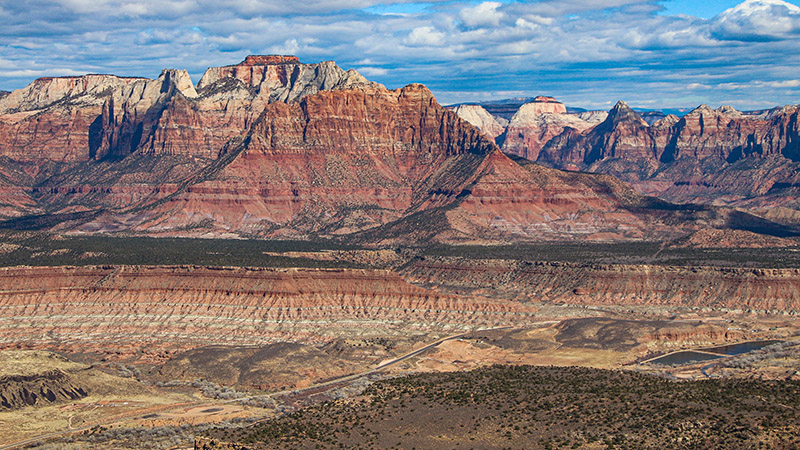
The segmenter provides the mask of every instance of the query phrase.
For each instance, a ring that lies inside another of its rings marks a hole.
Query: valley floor
[[[800,364],[800,259],[792,249],[684,249],[652,244],[560,244],[507,247],[459,247],[371,249],[339,244],[58,236],[23,233],[6,235],[0,256],[3,287],[0,293],[0,425],[0,448],[77,449],[193,448],[248,448],[657,448],[794,448],[798,427]],[[730,355],[714,347],[751,341],[746,353]],[[660,417],[651,416],[654,404],[661,404]]]

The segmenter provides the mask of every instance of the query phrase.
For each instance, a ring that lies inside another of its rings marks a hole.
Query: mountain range
[[[683,163],[685,154],[698,158],[714,157],[728,165],[758,155],[800,155],[797,146],[797,110],[789,108],[755,120],[739,118],[734,111],[699,109],[680,120],[670,115],[650,126],[622,102],[607,114],[600,112],[569,113],[556,99],[542,97],[521,105],[506,125],[477,105],[453,112],[441,106],[427,88],[416,83],[392,91],[332,62],[303,64],[294,56],[254,55],[235,65],[209,68],[195,86],[185,70],[167,69],[156,79],[94,75],[41,78],[0,98],[0,214],[2,227],[78,233],[117,233],[171,236],[295,238],[339,238],[381,244],[435,242],[499,242],[584,239],[609,240],[677,237],[705,227],[731,227],[792,236],[795,229],[733,209],[693,205],[678,206],[641,194],[613,176],[557,170],[578,168],[610,173],[634,183],[641,172],[651,178],[664,165]],[[614,169],[613,161],[653,162],[642,170]],[[667,192],[642,189],[647,195]],[[471,109],[483,122],[467,115]]]
[[[488,136],[494,136],[504,152],[526,158],[555,168],[610,174],[627,182],[641,194],[655,196],[670,202],[705,204],[745,208],[776,219],[794,221],[799,206],[797,173],[800,168],[800,139],[798,135],[799,106],[789,105],[762,111],[740,112],[729,106],[714,109],[702,104],[681,117],[670,114],[657,119],[654,113],[640,114],[621,100],[607,113],[603,111],[571,113],[563,106],[554,109],[555,99],[540,97],[521,105],[505,126],[502,117],[490,117],[482,122],[475,120],[484,110],[481,105],[460,106],[454,109],[459,115],[482,129]]]

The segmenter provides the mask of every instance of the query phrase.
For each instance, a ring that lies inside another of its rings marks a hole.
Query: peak
[[[563,104],[556,101],[550,97],[536,97],[533,101],[523,104],[512,117],[511,121],[516,124],[529,123],[535,120],[543,114],[566,114],[566,108]],[[543,98],[544,99],[552,99],[552,101],[538,101]]]
[[[298,57],[290,55],[249,55],[238,65],[243,66],[255,66],[268,65],[291,64],[299,64],[300,62]]]
[[[615,105],[609,112],[609,117],[625,118],[632,117],[638,117],[634,110],[624,101],[620,100]]]
[[[609,112],[607,117],[604,123],[608,122],[615,125],[622,122],[634,122],[645,127],[649,125],[631,108],[624,101],[620,100],[615,105]]]
[[[173,86],[178,91],[188,98],[194,98],[198,96],[195,88],[187,71],[178,69],[164,69],[159,77],[163,85],[162,89],[168,89]]]
[[[687,115],[712,114],[718,112],[706,104],[702,104],[697,107],[688,113]]]
[[[621,100],[619,100],[612,109],[613,110],[622,110],[631,109],[627,104],[627,103]]]
[[[723,114],[727,115],[736,116],[740,116],[741,112],[737,110],[733,107],[729,105],[722,105],[721,107],[717,109],[717,111]]]
[[[294,102],[320,91],[356,89],[374,85],[353,69],[345,71],[332,61],[308,64],[300,63],[297,57],[276,55],[250,55],[241,64],[209,68],[198,82],[197,91],[204,96],[204,92],[219,92],[217,88],[207,91],[210,87],[226,80],[238,80],[238,85],[248,88],[251,94],[259,97],[268,102]],[[224,90],[230,88],[219,85]]]
[[[538,96],[533,99],[532,103],[560,103],[554,97],[546,96]]]

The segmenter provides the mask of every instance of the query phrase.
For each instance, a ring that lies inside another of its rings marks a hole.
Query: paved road
[[[219,403],[231,403],[245,401],[255,399],[264,399],[276,396],[299,393],[310,390],[355,380],[378,372],[418,355],[439,345],[444,342],[460,338],[468,334],[475,332],[490,331],[513,328],[507,325],[506,327],[489,328],[465,332],[456,335],[452,335],[441,339],[389,361],[384,362],[373,368],[359,373],[344,376],[303,388],[287,390],[265,394],[261,394],[218,402]]]
[[[362,372],[341,377],[304,388],[280,391],[267,394],[262,394],[222,401],[195,403],[185,403],[169,405],[165,405],[163,409],[159,408],[158,412],[165,412],[179,408],[203,406],[213,407],[218,405],[246,401],[256,399],[264,399],[276,396],[300,393],[309,390],[316,389],[358,379],[383,370],[418,355],[439,345],[444,342],[462,337],[475,331],[490,331],[513,328],[508,326],[504,327],[490,328],[465,332],[440,339],[434,342],[389,361],[384,362],[373,368]],[[9,450],[57,437],[80,432],[102,425],[115,425],[139,419],[154,412],[153,407],[149,407],[146,412],[141,413],[133,412],[131,416],[121,419],[115,418],[78,428],[45,434],[8,444],[0,444],[0,450]]]

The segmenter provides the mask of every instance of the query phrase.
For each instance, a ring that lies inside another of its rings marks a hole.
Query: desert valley
[[[185,70],[166,69],[155,79],[100,75],[44,77],[0,97],[0,448],[67,449],[487,448],[798,448],[800,437],[800,108],[795,104],[754,112],[702,105],[681,116],[632,109],[622,100],[608,111],[572,109],[549,96],[444,106],[420,83],[391,90],[333,62],[303,63],[295,56],[252,55],[235,65],[208,68],[196,84]]]

